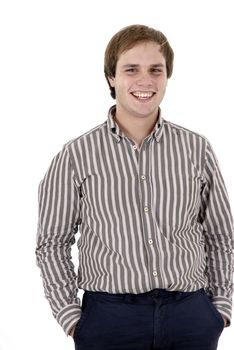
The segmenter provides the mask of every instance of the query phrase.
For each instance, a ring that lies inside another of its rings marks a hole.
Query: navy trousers
[[[156,289],[149,292],[138,294],[111,294],[104,292],[93,292],[85,291],[83,297],[81,318],[77,324],[74,335],[75,347],[76,350],[191,350],[213,350],[217,349],[218,340],[224,327],[224,322],[221,315],[214,306],[205,291],[201,289],[195,292],[171,292],[160,289]]]

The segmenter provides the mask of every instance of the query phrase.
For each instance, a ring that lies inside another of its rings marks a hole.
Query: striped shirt
[[[115,107],[113,105],[105,122],[66,144],[52,162],[39,187],[39,215],[36,256],[43,280],[45,295],[49,302],[54,315],[66,333],[76,324],[81,314],[81,302],[78,296],[78,289],[116,293],[143,293],[156,288],[163,288],[169,291],[194,291],[201,288],[206,288],[213,294],[213,302],[222,315],[228,318],[230,323],[232,302],[233,252],[234,245],[232,216],[225,186],[216,157],[208,140],[203,136],[165,120],[160,113],[153,130],[143,141],[140,147],[121,130],[115,120]],[[78,273],[75,272],[72,260],[71,247],[75,242],[75,235],[78,230],[80,234],[77,241],[79,262]]]

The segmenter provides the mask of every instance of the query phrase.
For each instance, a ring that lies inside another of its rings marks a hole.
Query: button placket
[[[149,274],[149,280],[153,279],[152,278],[152,267],[154,270],[154,267],[151,260],[153,243],[149,230],[152,230],[149,224],[150,216],[150,196],[151,196],[150,192],[150,188],[148,182],[149,176],[146,172],[147,168],[148,170],[147,163],[147,158],[146,158],[148,154],[146,148],[146,144],[142,144],[139,150],[138,175],[139,173],[139,187],[142,211],[143,212],[142,217],[142,231],[144,239],[146,244],[145,246],[148,258],[147,263],[147,267]],[[134,150],[134,145],[133,148]]]

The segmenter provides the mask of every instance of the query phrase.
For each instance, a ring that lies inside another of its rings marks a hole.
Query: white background
[[[35,242],[37,223],[37,188],[52,159],[65,143],[106,120],[108,108],[113,104],[103,73],[103,57],[105,48],[112,35],[124,26],[136,23],[150,25],[164,32],[175,51],[174,73],[168,84],[168,90],[162,106],[164,118],[205,135],[211,142],[218,158],[228,191],[232,208],[234,208],[234,180],[233,151],[234,147],[233,124],[234,109],[233,104],[234,55],[233,44],[234,24],[233,20],[232,1],[144,0],[106,1],[24,0],[18,1],[2,0],[0,4],[0,127],[1,175],[0,188],[1,213],[0,274],[1,278],[0,293],[0,350],[32,350],[51,349],[62,350],[74,348],[72,339],[66,336],[53,317],[48,304],[43,295],[42,283],[35,262]],[[232,349],[234,345],[233,324],[221,336],[219,350]]]

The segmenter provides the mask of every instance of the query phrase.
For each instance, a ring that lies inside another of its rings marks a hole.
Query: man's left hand
[[[227,318],[223,316],[222,316],[224,323],[224,327],[226,327],[228,322]]]

